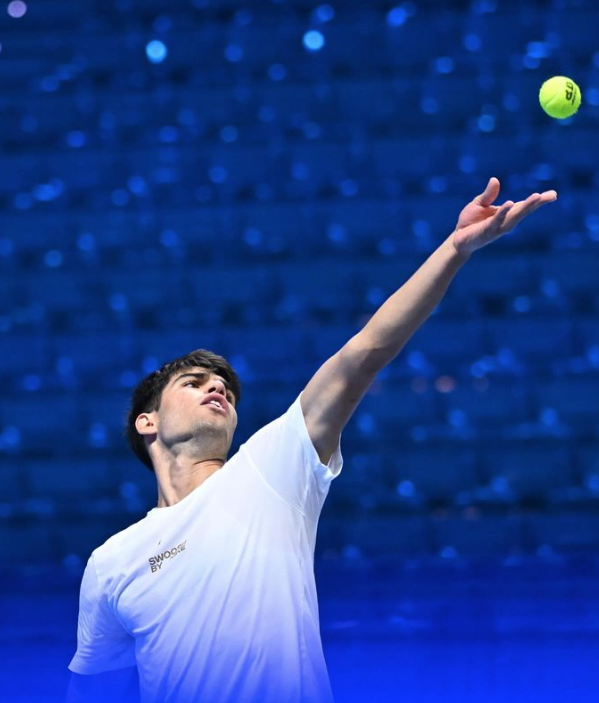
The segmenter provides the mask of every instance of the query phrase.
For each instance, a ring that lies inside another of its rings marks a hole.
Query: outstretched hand
[[[474,251],[483,247],[510,231],[525,217],[543,205],[557,200],[557,194],[555,190],[546,191],[540,194],[535,192],[525,200],[516,202],[509,200],[500,206],[491,205],[499,194],[500,184],[497,178],[491,177],[484,192],[475,198],[461,211],[456,228],[452,234],[452,242],[454,247],[459,254],[467,257]]]

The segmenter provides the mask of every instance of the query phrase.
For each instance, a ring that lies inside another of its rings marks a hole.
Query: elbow
[[[341,350],[341,355],[344,362],[348,367],[352,376],[367,374],[367,376],[373,377],[389,363],[393,359],[395,355],[391,355],[388,350],[377,347],[375,341],[371,339],[362,331],[350,339]]]

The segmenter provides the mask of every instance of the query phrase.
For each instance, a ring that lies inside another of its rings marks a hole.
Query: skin
[[[484,192],[475,198],[461,211],[456,228],[452,236],[452,243],[460,258],[468,259],[473,252],[487,245],[510,231],[527,216],[543,205],[557,200],[557,192],[552,190],[532,194],[525,200],[516,202],[509,200],[500,206],[491,205],[498,197],[500,189],[500,181],[495,177],[491,177]]]
[[[233,394],[227,389],[221,376],[211,373],[200,367],[181,369],[172,377],[163,391],[159,410],[149,413],[142,413],[137,417],[135,425],[138,432],[145,437],[146,445],[155,470],[158,492],[158,508],[173,506],[185,497],[225,464],[238,421]],[[210,405],[200,404],[209,393],[220,393],[228,411],[226,415]],[[179,377],[189,373],[204,373],[204,378]]]

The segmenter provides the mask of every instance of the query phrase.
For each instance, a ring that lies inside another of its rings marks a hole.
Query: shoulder
[[[134,549],[147,533],[148,524],[147,515],[138,521],[132,524],[109,537],[99,546],[92,551],[90,558],[95,562],[96,568],[108,561],[113,561],[115,555],[124,555],[130,549]]]

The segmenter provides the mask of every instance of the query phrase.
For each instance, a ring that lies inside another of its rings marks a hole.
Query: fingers
[[[549,190],[551,191],[546,191],[541,194],[537,193],[534,193],[525,200],[521,202],[519,212],[521,208],[525,215],[535,210],[542,205],[557,200],[557,194],[555,190]]]
[[[550,190],[542,193],[541,196],[544,200],[544,202],[552,202],[556,200],[557,200],[558,196],[556,191],[554,190]]]
[[[509,213],[514,206],[513,201],[508,201],[500,206],[499,205],[492,217],[487,220],[487,224],[485,228],[486,235],[484,236],[490,241],[496,238],[498,234],[501,234],[507,231],[506,219]]]
[[[547,203],[557,200],[557,192],[552,190],[541,193],[543,194],[535,193],[531,194],[526,200],[517,202],[508,210],[509,214],[506,231],[508,231],[517,225],[525,217],[533,212],[541,206]]]
[[[501,228],[506,219],[508,215],[516,205],[513,201],[506,201],[503,205],[499,206],[497,210],[494,215],[494,226],[500,228]]]
[[[484,207],[488,207],[497,197],[499,193],[500,187],[499,180],[495,177],[491,177],[483,193],[475,198],[475,201],[479,204]]]

